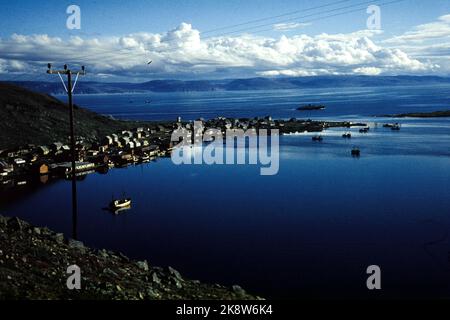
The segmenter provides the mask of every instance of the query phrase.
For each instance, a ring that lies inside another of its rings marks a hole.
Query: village
[[[172,149],[178,142],[171,141],[171,135],[174,130],[182,128],[189,130],[193,129],[193,121],[183,122],[179,116],[176,121],[169,121],[158,123],[148,123],[148,126],[141,126],[131,130],[126,130],[108,135],[97,141],[89,141],[81,137],[77,137],[75,152],[76,164],[76,175],[80,177],[95,172],[106,173],[110,168],[127,166],[151,161],[159,157],[170,156]],[[36,180],[45,183],[50,179],[67,178],[72,175],[70,146],[62,142],[54,142],[47,145],[28,145],[14,149],[0,150],[0,189],[20,186]],[[218,117],[210,120],[196,119],[203,123],[204,130],[211,128],[221,129],[225,137],[225,131],[231,129],[253,129],[257,132],[261,129],[278,129],[281,135],[298,132],[319,132],[329,127],[341,127],[360,126],[365,124],[345,122],[329,122],[293,119],[285,120],[273,120],[271,116],[264,117],[233,119],[235,118]]]

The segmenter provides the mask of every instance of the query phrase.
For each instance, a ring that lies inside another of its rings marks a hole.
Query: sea
[[[73,224],[71,208],[71,182],[63,180],[24,185],[0,197],[0,214],[19,217],[39,226],[47,226],[70,237],[75,226],[78,239],[89,246],[119,251],[137,260],[148,260],[150,265],[175,267],[186,277],[208,283],[242,286],[247,292],[266,298],[286,299],[303,298],[450,298],[450,118],[388,118],[384,115],[450,109],[450,85],[435,86],[332,88],[261,91],[229,91],[75,95],[75,103],[96,112],[119,119],[140,120],[210,119],[219,116],[241,118],[271,116],[275,119],[297,118],[319,120],[365,122],[372,128],[365,135],[356,129],[335,128],[323,131],[323,142],[313,142],[309,132],[280,136],[280,168],[276,175],[262,176],[258,165],[175,165],[168,157],[147,163],[109,170],[107,174],[93,173],[78,181],[78,224]],[[132,208],[117,215],[103,209],[113,198],[124,194],[132,198]],[[368,290],[368,267],[373,265],[380,267],[381,290]],[[296,111],[297,106],[309,103],[323,103],[327,109],[318,111]],[[382,124],[400,122],[401,130],[393,131]],[[360,158],[351,157],[350,150],[356,146],[361,150]],[[352,139],[342,139],[342,133],[352,132]]]

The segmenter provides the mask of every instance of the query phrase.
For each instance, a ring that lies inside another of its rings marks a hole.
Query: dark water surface
[[[379,122],[366,136],[354,130],[351,141],[340,138],[344,128],[325,131],[323,143],[313,143],[309,133],[281,137],[279,174],[272,176],[260,176],[258,165],[174,165],[169,158],[146,164],[111,170],[107,175],[91,174],[79,183],[79,203],[78,236],[89,246],[119,250],[134,258],[147,259],[154,265],[170,265],[178,269],[187,277],[230,285],[236,283],[261,296],[283,298],[306,296],[325,297],[363,296],[410,297],[450,297],[450,165],[450,119],[399,119],[403,128],[397,133],[380,125],[393,119],[374,119],[370,115],[379,114],[447,109],[450,86],[422,88],[355,88],[351,89],[256,92],[227,92],[76,96],[76,102],[98,112],[128,119],[173,119],[179,115],[187,119],[219,116],[259,116],[271,114],[276,118],[285,118],[306,116]],[[35,189],[29,186],[18,192],[15,200],[0,197],[0,209],[5,214],[19,216],[31,222],[71,234],[70,182],[58,181]],[[101,209],[110,201],[112,194],[118,196],[125,192],[134,199],[132,209],[121,215],[115,216]],[[366,267],[372,264],[380,265],[382,272],[382,291],[375,293],[366,290]],[[328,107],[322,112],[302,114],[294,110],[298,103],[321,102]],[[361,148],[362,156],[358,159],[349,156],[353,144]],[[144,104],[150,98],[152,103]]]

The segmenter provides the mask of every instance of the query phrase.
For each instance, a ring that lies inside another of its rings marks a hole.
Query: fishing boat
[[[361,133],[368,133],[370,129],[370,127],[366,127],[361,129],[358,131]]]
[[[116,210],[124,208],[129,208],[131,205],[131,198],[125,198],[121,199],[118,199],[114,200],[114,199],[110,202],[109,207],[112,210]]]
[[[129,207],[125,207],[116,209],[111,209],[110,211],[116,215],[117,215],[125,211],[127,211],[131,209],[130,205]]]
[[[357,157],[361,156],[360,155],[360,149],[356,147],[354,147],[351,151],[351,155]]]
[[[344,138],[351,138],[351,133],[349,132],[345,133],[341,136]]]

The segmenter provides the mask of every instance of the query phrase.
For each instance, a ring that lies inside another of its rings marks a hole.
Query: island
[[[442,110],[442,111],[422,112],[405,113],[401,114],[387,115],[383,115],[379,117],[405,118],[406,117],[424,118],[445,117],[450,117],[450,110]]]
[[[309,104],[307,105],[301,106],[296,109],[299,111],[305,111],[320,110],[324,110],[325,108],[325,106],[323,105],[319,105]]]

